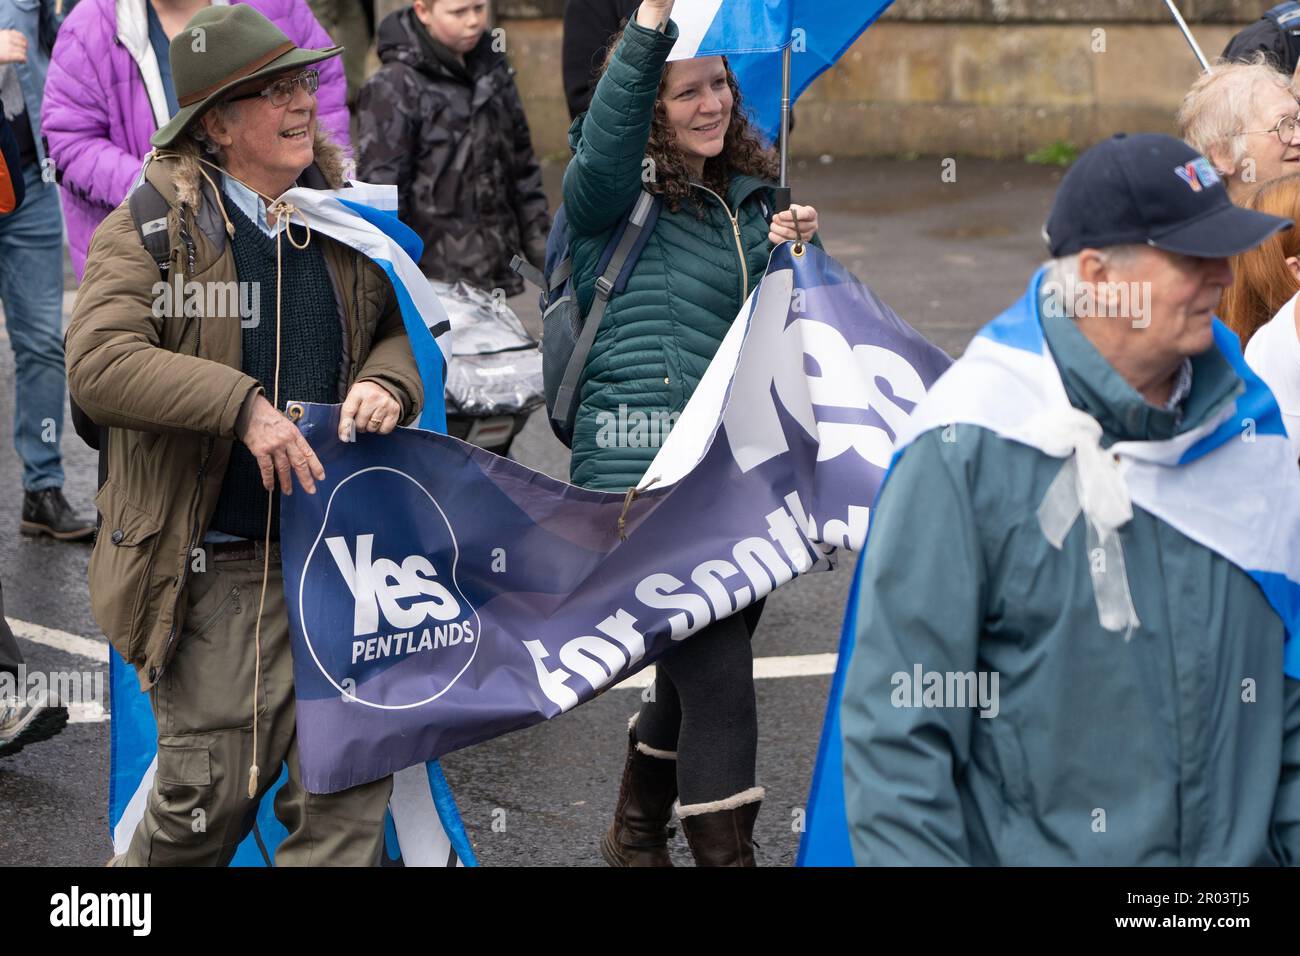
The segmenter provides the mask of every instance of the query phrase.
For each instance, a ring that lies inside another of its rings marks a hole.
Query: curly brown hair
[[[724,55],[722,60],[733,102],[723,148],[718,155],[705,159],[703,184],[724,197],[731,173],[741,173],[772,181],[779,176],[779,165],[775,150],[765,147],[749,118],[736,78]],[[646,185],[650,191],[662,195],[669,209],[676,214],[689,199],[696,207],[701,220],[706,214],[702,196],[691,190],[692,173],[677,142],[675,132],[667,121],[663,97],[669,70],[666,66],[660,81],[646,155],[653,162],[654,178]],[[611,39],[600,76],[604,75],[623,37],[622,30]]]

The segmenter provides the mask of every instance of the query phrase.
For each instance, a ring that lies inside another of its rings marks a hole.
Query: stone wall
[[[1120,129],[1176,132],[1173,117],[1182,96],[1200,69],[1161,0],[898,0],[798,102],[798,126],[791,143],[793,154],[850,156],[923,154],[1016,157],[1058,142],[1084,147]],[[566,134],[569,123],[560,78],[561,0],[500,0],[497,7],[539,155],[567,156]],[[1183,0],[1178,5],[1208,57],[1216,57],[1236,29],[1259,16],[1269,3],[1243,0]]]

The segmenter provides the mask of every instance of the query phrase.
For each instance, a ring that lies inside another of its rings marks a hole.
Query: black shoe
[[[11,705],[0,705],[0,757],[14,755],[26,746],[56,736],[66,725],[69,717],[67,709],[62,707]]]
[[[93,537],[96,527],[94,521],[86,521],[77,515],[64,497],[60,488],[52,488],[24,494],[21,532],[25,535],[36,535],[47,534],[57,539],[69,541],[84,540]]]

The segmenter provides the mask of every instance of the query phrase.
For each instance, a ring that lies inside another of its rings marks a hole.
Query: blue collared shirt
[[[238,209],[261,228],[265,235],[274,238],[278,229],[267,224],[267,207],[264,199],[255,191],[227,173],[222,173],[222,187],[224,192],[234,203]]]

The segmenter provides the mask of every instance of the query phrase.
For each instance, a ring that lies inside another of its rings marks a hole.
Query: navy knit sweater
[[[281,361],[279,380],[279,406],[282,411],[290,400],[334,404],[342,400],[340,374],[344,338],[330,277],[319,243],[325,240],[314,236],[305,250],[296,249],[284,236],[281,243],[282,270]],[[243,323],[241,369],[260,382],[269,401],[274,395],[276,332],[276,240],[268,236],[223,194],[224,205],[236,229],[232,244],[242,301],[258,303],[256,326],[250,319]],[[265,532],[268,501],[256,460],[243,442],[235,442],[211,524],[212,530],[260,540]],[[279,492],[273,504],[271,539],[279,539]]]

